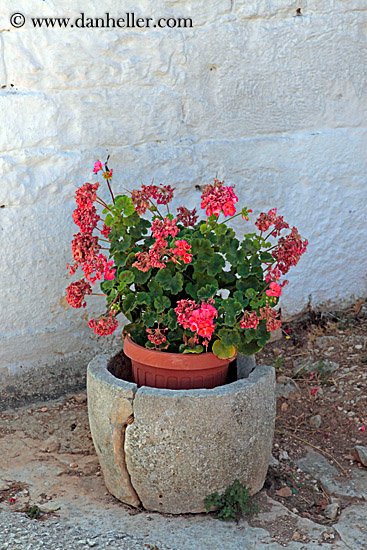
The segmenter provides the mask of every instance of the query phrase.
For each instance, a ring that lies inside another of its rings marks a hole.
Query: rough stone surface
[[[361,505],[351,505],[342,512],[338,524],[335,525],[335,529],[338,533],[348,549],[359,549],[364,550],[367,546],[367,504],[363,504]]]
[[[237,357],[236,361],[237,371],[237,379],[239,379],[248,378],[249,374],[255,369],[256,365],[256,359],[255,355],[249,356],[247,356],[240,354]]]
[[[350,479],[346,481],[341,481],[337,478],[338,472],[336,468],[329,463],[325,457],[314,451],[309,451],[306,457],[297,460],[298,467],[307,473],[312,475],[319,480],[321,485],[328,494],[338,497],[348,499],[357,498],[363,500],[367,500],[367,472],[362,470],[354,470]]]
[[[110,354],[101,354],[88,364],[87,382],[88,402],[88,410],[91,432],[96,451],[98,455],[107,488],[116,498],[134,506],[138,506],[140,502],[130,482],[130,477],[126,467],[124,447],[125,430],[128,419],[133,413],[133,400],[137,388],[136,384],[123,381],[116,378],[108,372],[106,367]]]
[[[29,415],[29,407],[7,412],[6,418],[0,417],[0,480],[0,490],[14,488],[0,499],[0,550],[86,550],[93,545],[102,550],[194,550],[281,550],[285,547],[290,550],[360,550],[365,548],[364,535],[366,511],[364,503],[356,507],[354,501],[344,510],[340,519],[340,540],[335,525],[325,526],[301,517],[282,504],[271,499],[264,489],[253,498],[259,506],[259,515],[250,520],[240,519],[239,524],[217,521],[211,515],[199,514],[171,515],[135,510],[119,501],[107,492],[92,442],[87,435],[90,430],[85,404],[78,405],[71,394],[68,399],[42,403]],[[51,515],[43,521],[32,520],[15,510],[16,504],[10,504],[9,496],[26,497],[29,492],[29,504],[40,506],[43,511],[59,508],[57,517]],[[61,442],[61,449],[53,453],[40,453],[39,449],[44,436],[45,416],[49,424],[61,426],[57,431]],[[79,469],[69,469],[69,463],[76,461]],[[69,426],[76,422],[79,426],[71,431]],[[39,411],[47,404],[47,413]]]
[[[47,438],[41,446],[40,449],[43,452],[54,452],[60,449],[60,441],[56,436],[52,436],[48,438]]]
[[[365,446],[357,445],[355,448],[355,452],[359,461],[366,467],[367,467],[367,446]]]
[[[210,390],[188,390],[174,391],[142,387],[137,391],[134,402],[134,422],[126,428],[125,447],[127,466],[134,487],[145,509],[170,513],[201,512],[206,511],[202,500],[211,493],[217,491],[222,492],[237,478],[255,494],[262,488],[268,467],[273,435],[275,415],[275,369],[268,367],[257,367],[249,378]]]
[[[56,375],[42,391],[54,396],[58,376],[74,374],[81,387],[86,364],[101,346],[89,329],[87,320],[102,306],[95,304],[87,310],[69,310],[63,298],[69,279],[64,265],[71,259],[70,241],[76,230],[71,218],[75,188],[89,179],[94,161],[110,153],[117,180],[131,189],[138,182],[163,181],[176,188],[178,205],[183,201],[190,208],[198,205],[200,190],[196,188],[216,175],[235,185],[241,203],[253,209],[255,215],[274,206],[310,240],[309,251],[289,276],[290,284],[281,300],[283,316],[298,313],[309,303],[311,307],[345,303],[365,294],[366,255],[349,253],[367,248],[365,225],[366,72],[365,1],[332,2],[328,0],[214,0],[210,2],[174,0],[141,0],[133,10],[149,17],[192,16],[192,29],[122,29],[32,28],[30,17],[77,17],[82,10],[88,16],[119,15],[128,9],[117,0],[110,0],[106,6],[90,0],[18,1],[15,9],[27,16],[25,27],[14,29],[8,21],[15,8],[11,2],[1,2],[0,95],[0,141],[1,151],[0,227],[3,259],[1,266],[1,306],[0,387],[4,393],[30,392],[29,384],[11,380],[16,373],[37,370],[32,389],[34,399],[51,369]],[[243,232],[243,221],[233,225]],[[245,227],[252,232],[251,220]]]
[[[295,361],[294,366],[294,374],[297,374],[302,371],[309,372],[317,372],[321,373],[334,372],[339,368],[339,364],[335,362],[327,360],[315,361],[311,358],[302,358]]]
[[[276,397],[282,397],[287,398],[293,394],[300,391],[298,384],[291,378],[283,375],[277,378],[276,387]]]
[[[335,502],[331,503],[325,507],[324,514],[328,519],[335,520],[337,516],[340,507],[339,503]]]

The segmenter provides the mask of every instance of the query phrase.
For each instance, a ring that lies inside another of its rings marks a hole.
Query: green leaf
[[[135,207],[132,202],[131,198],[125,195],[124,195],[117,197],[117,201],[115,198],[115,208],[116,208],[122,211],[124,215],[128,217],[128,216],[132,215],[135,211]]]
[[[203,346],[201,345],[197,345],[192,348],[190,346],[186,346],[183,344],[182,344],[179,349],[179,352],[185,354],[191,353],[195,354],[199,354],[203,352],[204,350]]]
[[[171,302],[169,298],[166,296],[158,296],[154,301],[154,306],[158,313],[162,312],[166,309],[167,309],[171,306]]]
[[[143,313],[142,318],[142,320],[145,326],[150,327],[154,325],[157,319],[157,316],[155,311],[148,309]]]
[[[217,236],[221,235],[225,235],[227,232],[228,231],[228,227],[223,223],[219,224],[217,224],[214,228],[214,230]]]
[[[219,278],[222,283],[226,286],[236,281],[236,277],[235,273],[236,273],[234,269],[229,270],[231,271],[223,271],[219,274]]]
[[[248,304],[249,302],[249,299],[245,297],[243,293],[239,290],[238,290],[233,293],[233,295],[234,299],[241,304],[244,309]]]
[[[208,239],[204,238],[193,238],[192,241],[192,253],[196,256],[199,261],[208,261],[214,254],[211,243]]]
[[[133,293],[129,293],[122,302],[122,310],[125,314],[133,310],[135,303],[135,296]]]
[[[127,285],[130,285],[134,280],[134,274],[129,270],[123,270],[119,275],[119,280]]]
[[[150,279],[151,275],[151,269],[150,269],[146,272],[139,270],[135,267],[134,268],[133,266],[132,271],[134,275],[134,280],[135,284],[137,284],[141,285],[145,283]]]
[[[236,352],[236,348],[233,346],[225,346],[220,339],[219,339],[214,342],[212,350],[213,350],[214,355],[221,359],[228,359],[234,356]]]
[[[110,290],[114,287],[114,281],[106,280],[105,280],[100,284],[101,288],[104,292],[108,292]]]
[[[200,288],[197,293],[198,298],[200,299],[207,300],[214,297],[216,295],[217,289],[217,288],[219,288],[214,285],[206,284],[205,287]]]
[[[142,304],[149,305],[151,304],[151,298],[149,293],[145,292],[139,292],[137,295],[137,304],[140,305],[144,305]]]
[[[112,224],[114,219],[112,215],[110,213],[108,214],[107,215],[105,219],[105,223],[107,227],[111,227]]]
[[[210,260],[207,265],[207,270],[208,274],[214,276],[221,272],[223,267],[225,266],[225,261],[223,257],[218,254],[216,254]]]
[[[163,296],[163,291],[159,283],[154,280],[153,280],[148,283],[148,286],[150,293],[152,299],[155,299],[161,296]]]
[[[262,262],[273,262],[274,259],[270,252],[262,252],[260,257],[261,257]]]
[[[177,328],[177,316],[173,308],[168,311],[167,318],[167,326],[171,331]]]
[[[243,308],[242,304],[234,299],[230,297],[225,300],[222,300],[222,304],[221,304],[224,309],[226,313],[225,320],[225,324],[229,326],[234,326],[236,323],[236,317],[242,312]]]
[[[183,282],[184,282],[182,274],[178,272],[173,276],[169,268],[164,268],[159,271],[154,279],[159,283],[160,283],[164,290],[170,291],[174,295],[179,293],[183,288]]]
[[[113,243],[113,248],[117,250],[118,251],[123,252],[127,250],[127,249],[131,247],[132,241],[131,236],[127,235],[123,238],[123,239]]]
[[[247,343],[243,342],[238,346],[238,352],[244,355],[248,356],[252,355],[256,353],[262,349],[262,346],[259,346],[256,340],[251,340],[253,341]]]
[[[218,335],[223,345],[227,347],[234,346],[236,349],[239,344],[240,344],[241,340],[241,336],[238,331],[233,329],[229,330],[225,328],[221,328],[218,332]]]
[[[190,282],[188,282],[185,286],[185,290],[188,295],[195,300],[197,300],[198,299],[197,294],[197,286]]]
[[[238,261],[238,251],[239,243],[238,239],[234,238],[235,239],[230,239],[227,245],[226,250],[226,258],[229,263],[235,266],[237,265]]]
[[[245,278],[249,275],[250,271],[250,265],[246,261],[242,261],[237,267],[237,272],[240,277],[244,277]]]
[[[257,293],[256,292],[253,288],[248,288],[245,292],[246,297],[250,299],[255,299],[257,297]]]

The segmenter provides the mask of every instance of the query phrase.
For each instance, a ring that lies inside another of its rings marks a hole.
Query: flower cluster
[[[222,211],[225,217],[232,216],[236,213],[236,209],[234,205],[238,202],[238,198],[234,193],[232,187],[228,187],[223,185],[224,182],[214,179],[214,184],[209,184],[205,187],[201,196],[201,208],[206,210],[206,214],[208,217],[212,215],[218,216]]]
[[[79,266],[83,270],[85,278],[69,285],[66,290],[66,299],[70,306],[77,308],[86,307],[85,296],[93,293],[90,285],[101,279],[114,280],[116,269],[113,269],[113,260],[109,261],[101,252],[101,247],[98,241],[98,237],[93,235],[93,231],[97,228],[107,239],[111,230],[104,224],[102,229],[96,227],[101,218],[97,213],[94,203],[99,201],[97,194],[99,183],[85,183],[76,191],[75,196],[77,207],[73,213],[73,220],[79,227],[81,231],[73,236],[72,247],[73,264],[66,264],[70,275],[74,274]],[[91,320],[89,324],[96,334],[104,335],[112,333],[117,327],[117,322],[111,313],[96,320]],[[97,173],[103,169],[101,162],[96,161],[93,172]],[[106,170],[103,175],[113,173]]]
[[[179,325],[183,326],[184,329],[188,329],[190,326],[188,321],[191,316],[194,310],[200,306],[193,300],[184,299],[179,301],[178,300],[175,310],[174,310],[177,316],[177,321]]]
[[[77,190],[75,195],[77,206],[73,213],[73,219],[76,225],[78,225],[82,233],[92,233],[100,218],[93,203],[97,197],[96,192],[99,186],[99,183],[94,184],[86,183]]]
[[[266,325],[267,331],[271,332],[277,330],[281,325],[281,320],[277,319],[278,313],[276,310],[268,306],[264,306],[266,307],[260,308],[260,314],[259,319],[262,320],[266,320]]]
[[[276,218],[277,210],[278,209],[274,208],[267,213],[262,212],[257,219],[255,223],[256,227],[262,232],[263,232],[267,231],[272,224],[274,224]]]
[[[176,246],[172,251],[175,258],[182,258],[185,264],[187,264],[191,262],[193,256],[189,252],[192,246],[188,244],[187,241],[182,239],[183,240],[176,240],[175,242],[175,246]],[[176,260],[174,259],[174,261],[178,261]]]
[[[281,320],[277,319],[278,313],[277,311],[267,305],[260,309],[260,315],[258,315],[256,311],[245,311],[240,325],[242,329],[256,329],[258,325],[260,320],[266,320],[266,326],[268,333],[278,329],[281,325]]]
[[[90,284],[84,280],[80,280],[70,284],[67,290],[66,300],[71,307],[77,308],[86,307],[85,296],[92,294],[92,290]]]
[[[115,318],[115,313],[110,310],[109,314],[103,315],[96,319],[91,319],[89,322],[89,327],[92,328],[94,333],[100,336],[106,336],[112,334],[116,330],[118,326],[118,322]]]
[[[113,280],[115,276],[116,269],[111,269],[113,265],[114,261],[107,261],[106,257],[102,254],[98,254],[100,255],[94,257],[92,261],[84,263],[82,267],[86,278],[89,281],[93,284],[98,280],[104,279],[109,280]]]
[[[166,337],[163,332],[167,330],[168,329],[162,329],[158,328],[152,329],[147,329],[146,332],[147,332],[149,341],[156,347],[157,347],[166,342]]]
[[[184,329],[188,328],[195,333],[195,341],[198,341],[197,336],[200,336],[204,338],[204,344],[207,345],[215,329],[214,320],[217,317],[218,313],[216,309],[210,302],[214,302],[214,300],[210,300],[206,303],[199,304],[192,300],[179,300],[175,309],[178,321],[178,324],[182,325]]]
[[[284,237],[280,237],[278,244],[271,254],[276,261],[276,268],[280,270],[284,276],[288,272],[291,266],[296,266],[300,258],[306,251],[308,245],[308,241],[301,238],[296,227],[293,227],[290,234]]]
[[[168,185],[163,187],[163,185],[159,186],[152,184],[148,186],[144,185],[143,184],[140,190],[136,190],[136,189],[132,191],[132,201],[135,207],[136,211],[139,215],[143,214],[152,206],[151,199],[156,200],[158,204],[166,205],[172,200],[174,188]]]
[[[259,323],[259,320],[256,311],[245,311],[242,319],[240,325],[242,329],[256,329]]]
[[[194,226],[196,223],[198,219],[196,208],[190,211],[188,208],[182,206],[177,208],[177,221],[179,221],[186,227]]]
[[[75,235],[72,241],[72,255],[75,262],[71,267],[68,263],[67,268],[71,269],[69,270],[70,275],[74,274],[79,266],[83,265],[85,263],[89,263],[93,262],[96,256],[99,252],[101,247],[98,243],[98,237],[94,236],[90,233],[79,233]]]
[[[161,259],[169,252],[167,238],[170,236],[175,237],[179,230],[176,225],[176,219],[171,220],[168,216],[163,219],[155,218],[152,224],[152,234],[156,241],[148,251],[138,252],[135,257],[136,259],[132,266],[135,267],[141,271],[145,272],[152,268],[158,268],[160,269],[166,267],[166,263]]]

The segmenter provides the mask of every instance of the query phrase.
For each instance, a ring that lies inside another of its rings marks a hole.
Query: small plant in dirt
[[[242,515],[253,515],[258,513],[258,506],[253,504],[249,495],[250,491],[250,488],[246,488],[242,483],[235,479],[235,482],[227,488],[223,494],[216,492],[211,494],[204,499],[204,503],[206,507],[206,512],[209,513],[212,507],[216,507],[215,517],[224,521],[238,521]]]
[[[298,374],[299,375],[307,377],[311,380],[317,381],[322,384],[327,385],[333,384],[332,371],[330,364],[327,360],[321,359],[315,364],[313,364],[313,371],[309,373],[304,367]]]
[[[276,370],[277,373],[280,374],[284,371],[285,366],[284,366],[282,357],[278,356],[279,357],[273,357],[271,360],[273,361],[273,365]]]
[[[276,307],[286,280],[279,280],[297,263],[309,244],[302,239],[296,227],[291,228],[275,208],[259,215],[254,224],[260,233],[243,233],[238,238],[227,222],[239,216],[246,221],[252,211],[245,206],[236,212],[237,197],[232,187],[217,179],[204,187],[201,197],[201,207],[206,213],[200,220],[195,208],[191,211],[181,205],[174,214],[169,207],[175,190],[169,185],[144,185],[128,194],[113,195],[112,187],[113,171],[98,160],[93,171],[103,177],[112,198],[107,204],[97,193],[100,183],[86,183],[75,192],[77,206],[72,217],[79,230],[72,242],[73,261],[68,267],[71,276],[81,267],[84,275],[68,286],[66,300],[74,308],[86,307],[86,296],[93,294],[92,285],[101,280],[101,289],[107,301],[107,312],[88,323],[96,334],[103,336],[110,334],[118,327],[117,315],[122,313],[129,322],[124,329],[138,345],[172,353],[202,353],[210,351],[222,359],[234,357],[236,351],[249,356],[260,350],[270,338],[270,332],[279,328],[281,324]],[[103,218],[97,211],[96,205],[101,205]]]

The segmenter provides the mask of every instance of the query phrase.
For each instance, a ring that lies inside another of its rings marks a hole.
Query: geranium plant
[[[220,358],[230,358],[237,352],[247,355],[255,353],[265,345],[272,332],[281,326],[276,306],[286,280],[281,280],[291,267],[296,265],[309,243],[302,239],[295,227],[291,229],[275,209],[260,214],[254,223],[259,233],[245,233],[239,238],[227,222],[240,216],[245,224],[252,210],[245,207],[236,212],[238,199],[233,188],[216,179],[205,187],[201,196],[202,217],[182,206],[173,214],[169,207],[175,190],[169,185],[144,185],[128,194],[114,195],[112,191],[112,170],[98,160],[94,167],[94,173],[103,176],[112,197],[108,204],[97,195],[99,183],[86,183],[75,192],[77,207],[72,216],[79,229],[72,242],[73,263],[67,266],[72,276],[80,266],[85,276],[68,286],[66,299],[72,307],[85,307],[87,295],[92,294],[92,286],[101,279],[101,288],[107,300],[107,311],[97,319],[91,319],[88,324],[96,334],[104,336],[113,332],[118,326],[117,315],[121,313],[130,321],[123,329],[139,345],[168,352],[197,353],[211,351]],[[97,205],[101,207],[101,214],[97,213]]]

